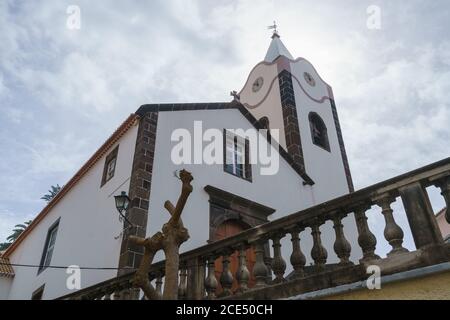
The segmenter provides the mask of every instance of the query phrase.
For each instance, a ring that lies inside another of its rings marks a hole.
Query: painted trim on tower
[[[303,155],[300,134],[299,124],[292,79],[292,75],[288,70],[284,69],[278,75],[279,82],[281,103],[284,126],[284,130],[286,142],[286,149],[297,165],[301,167],[304,172],[305,170],[304,157]]]
[[[350,193],[354,192],[354,187],[353,183],[350,169],[345,147],[342,133],[337,112],[337,109],[335,104],[334,99],[330,99],[330,102],[334,121],[336,130],[341,154],[345,173],[348,186],[349,190]],[[331,87],[328,88],[331,90]]]
[[[291,75],[295,80],[302,91],[309,99],[315,102],[322,104],[327,100],[331,100],[333,97],[328,89],[329,96],[323,96],[319,99],[312,97],[303,86],[297,77],[291,73]],[[278,68],[278,74],[284,70],[290,71],[291,70],[289,62],[296,62],[302,60],[311,63],[305,59],[301,58],[294,61],[282,56],[281,56],[275,60],[277,64]],[[244,106],[249,109],[254,109],[258,107],[263,103],[264,103],[267,98],[271,92],[276,79],[280,76],[276,75],[271,81],[266,93],[261,100],[257,103],[252,105],[247,103],[243,103]],[[311,65],[317,75],[324,84],[329,89],[330,87],[326,82],[322,80],[322,79],[313,66]],[[241,91],[242,92],[247,85],[249,78]],[[250,74],[254,71],[252,70]]]
[[[286,60],[290,62],[291,63],[296,63],[300,61],[304,61],[310,64],[312,68],[319,78],[326,86],[331,87],[320,75],[317,71],[313,64],[308,60],[306,58],[300,57],[294,60],[288,58],[283,56],[280,56],[277,58],[271,63],[264,61],[262,61],[255,65],[251,70],[244,85],[239,93],[239,95],[241,94],[244,89],[248,84],[250,79],[250,77],[255,69],[261,65],[263,65],[270,66],[275,64],[279,64],[279,60]]]

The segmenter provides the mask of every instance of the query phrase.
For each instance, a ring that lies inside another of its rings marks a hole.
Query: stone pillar
[[[203,299],[204,295],[205,287],[205,262],[199,258],[195,258],[187,261],[187,276],[186,295],[186,299],[191,300],[199,300]]]
[[[446,204],[446,208],[445,217],[448,223],[450,224],[450,177],[448,176],[438,180],[435,185],[437,187],[441,189],[441,194],[444,198]]]
[[[435,218],[428,195],[419,182],[417,182],[403,187],[399,189],[401,197],[406,213],[417,250],[425,247],[443,243],[443,239]]]

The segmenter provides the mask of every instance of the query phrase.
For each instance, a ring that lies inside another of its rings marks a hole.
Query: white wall
[[[51,265],[74,265],[92,267],[117,267],[120,253],[121,237],[115,239],[120,233],[124,223],[119,222],[113,196],[129,189],[129,183],[138,127],[134,126],[118,141],[119,147],[115,176],[100,189],[105,157],[101,158],[90,170],[48,214],[12,253],[9,258],[12,264],[39,264],[49,227],[60,218],[59,227],[52,258]],[[66,286],[67,275],[64,270],[47,268],[39,274],[35,268],[14,267],[15,276],[8,299],[30,299],[33,291],[45,284],[43,299],[52,299],[70,293]],[[81,279],[82,288],[89,286],[116,276],[117,270],[82,270]],[[114,145],[108,152],[114,150]]]
[[[331,106],[330,101],[323,98],[329,96],[328,85],[324,83],[311,64],[305,60],[299,60],[296,62],[291,63],[291,73],[299,80],[300,84],[293,78],[293,82],[300,133],[302,147],[306,171],[316,184],[315,193],[315,199],[319,203],[329,200],[348,193],[349,191],[336,129]],[[316,112],[326,124],[331,153],[319,147],[313,144],[308,116],[310,112]],[[303,76],[304,71],[310,73],[317,84],[313,87],[307,84]],[[311,97],[316,100],[323,100],[323,102],[318,102],[311,99]]]
[[[8,294],[9,296],[10,289],[13,279],[13,278],[4,277],[0,276],[0,300],[4,300],[8,299]]]
[[[163,206],[165,200],[170,200],[174,205],[181,191],[181,184],[173,175],[173,171],[184,168],[191,172],[194,178],[193,184],[194,190],[190,196],[182,216],[185,226],[189,231],[191,238],[181,246],[181,251],[186,251],[206,244],[209,237],[209,196],[203,189],[206,185],[210,185],[259,203],[277,209],[269,219],[273,220],[317,204],[317,191],[318,185],[310,186],[303,186],[303,181],[293,169],[280,156],[280,169],[277,175],[269,176],[262,176],[259,172],[259,165],[252,165],[253,182],[249,182],[224,172],[222,165],[187,165],[175,166],[171,160],[171,148],[178,143],[169,140],[174,129],[183,128],[193,132],[194,121],[203,121],[203,131],[209,128],[216,128],[220,130],[224,128],[240,128],[245,129],[252,128],[251,124],[246,120],[238,110],[212,110],[160,112],[158,121],[155,156],[150,199],[147,235],[149,236],[160,230],[163,224],[168,221],[169,215]],[[337,261],[332,248],[335,239],[332,227],[328,224],[322,227],[323,235],[323,240],[329,252],[330,261]],[[302,235],[302,248],[308,257],[312,244],[309,228]],[[290,236],[286,236],[283,242],[283,250],[288,261],[291,248]],[[348,239],[356,243],[354,238]],[[164,257],[161,253],[158,258]],[[355,222],[350,220],[350,225]]]
[[[278,143],[286,149],[286,140],[284,130],[284,122],[281,103],[279,82],[278,75],[279,71],[276,63],[271,64],[263,63],[258,63],[250,73],[246,83],[240,93],[240,101],[258,121],[261,117],[267,117],[269,120],[271,129],[276,128],[280,130],[279,139]],[[263,84],[259,91],[255,92],[252,89],[254,81],[260,77],[263,77]]]

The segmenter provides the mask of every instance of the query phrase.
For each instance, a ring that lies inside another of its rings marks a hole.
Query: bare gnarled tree
[[[167,209],[171,216],[168,222],[162,228],[162,232],[158,232],[149,238],[142,238],[134,236],[130,236],[130,240],[135,243],[144,247],[144,255],[133,281],[134,286],[142,289],[147,299],[154,300],[161,298],[150,283],[148,274],[155,255],[160,250],[164,251],[166,260],[165,265],[165,278],[164,289],[162,299],[167,299],[174,300],[178,298],[178,281],[179,259],[179,251],[180,245],[189,239],[188,229],[184,228],[181,218],[181,215],[187,200],[193,189],[191,182],[193,179],[191,173],[185,170],[180,170],[180,179],[182,182],[182,191],[175,207],[169,200],[165,202],[164,207]]]

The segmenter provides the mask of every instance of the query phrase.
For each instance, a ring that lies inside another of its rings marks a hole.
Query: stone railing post
[[[181,266],[179,278],[178,298],[179,300],[186,299],[187,289],[187,270],[185,266]]]
[[[163,274],[162,276],[163,272],[162,271],[158,271],[156,276],[155,285],[155,290],[160,300],[161,299],[162,299],[163,294],[162,290],[163,280],[162,281]]]
[[[116,290],[115,292],[114,290],[113,296],[113,300],[121,300],[121,295],[120,290]]]
[[[187,274],[186,295],[186,299],[193,300],[199,300],[203,299],[205,290],[204,286],[205,274],[205,268],[204,261],[199,257],[191,259],[186,262],[187,270]]]
[[[428,195],[419,182],[416,182],[399,188],[399,191],[407,217],[416,248],[421,249],[432,246],[443,244],[443,238],[438,226]]]
[[[446,209],[445,216],[448,223],[450,224],[450,176],[447,176],[436,181],[435,186],[441,189],[441,194],[444,198],[446,205]]]
[[[111,293],[109,291],[105,291],[104,294],[104,299],[102,300],[111,300]]]
[[[247,246],[243,245],[239,247],[239,264],[238,268],[236,272],[236,278],[239,286],[237,292],[242,293],[248,290],[248,283],[250,279],[250,273],[247,267],[246,247]]]
[[[256,257],[256,261],[254,266],[253,268],[253,272],[256,282],[255,287],[262,287],[266,285],[268,270],[264,261],[264,250],[265,240],[258,240],[254,245],[254,249]]]
[[[208,273],[206,278],[205,281],[205,287],[207,294],[207,299],[212,300],[216,298],[216,291],[218,286],[218,282],[215,275],[215,257],[211,255],[211,256],[208,257],[207,264]]]
[[[301,250],[300,241],[300,233],[305,229],[301,227],[295,227],[290,231],[291,235],[292,249],[292,253],[290,257],[290,262],[294,269],[294,277],[299,278],[304,277],[304,267],[306,263],[306,258]]]
[[[404,234],[402,230],[395,221],[393,215],[393,210],[391,209],[391,205],[395,200],[395,198],[389,196],[385,196],[375,201],[380,208],[381,206],[383,217],[384,215],[385,223],[384,235],[386,239],[392,247],[392,249],[387,255],[389,256],[401,253],[408,252],[408,250],[402,246]]]
[[[316,219],[310,223],[311,229],[311,234],[313,238],[313,246],[311,252],[311,256],[315,263],[316,268],[320,271],[324,269],[327,259],[328,255],[327,251],[323,245],[322,246],[320,227],[323,223],[323,222]]]
[[[371,207],[368,205],[366,206],[361,206],[355,209],[354,212],[358,233],[358,243],[361,248],[363,253],[363,257],[360,261],[361,263],[373,260],[380,259],[380,257],[375,254],[377,240],[374,234],[370,230],[368,225],[367,218],[365,212]]]
[[[275,275],[275,280],[274,278],[273,283],[280,283],[285,281],[284,276],[284,275],[286,268],[286,263],[283,258],[281,252],[281,245],[280,240],[284,237],[285,233],[275,233],[272,237],[273,244],[272,244],[274,252],[274,255],[271,266],[273,271]]]
[[[231,294],[231,290],[233,283],[233,276],[230,269],[230,253],[227,249],[223,254],[222,257],[223,270],[220,279],[220,283],[223,289],[222,296],[227,296]]]
[[[336,254],[340,260],[339,265],[343,266],[348,265],[353,263],[349,260],[351,252],[351,246],[345,236],[343,227],[342,220],[346,215],[345,213],[337,212],[333,217],[333,222],[334,226],[333,227],[335,231],[336,239],[333,247]]]

